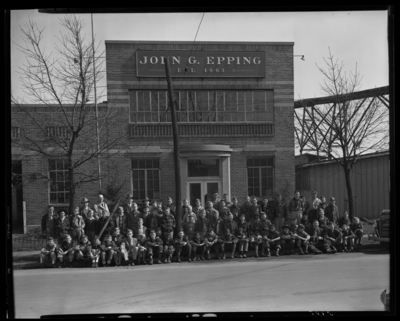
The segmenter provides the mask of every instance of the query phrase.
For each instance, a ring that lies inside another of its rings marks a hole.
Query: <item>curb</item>
[[[32,269],[41,269],[41,265],[39,261],[39,254],[33,254],[33,253],[24,257],[20,257],[15,260],[13,258],[13,270]],[[389,254],[389,249],[382,246],[378,243],[372,244],[364,244],[361,249],[354,250],[354,253],[363,253],[368,252],[366,253],[381,254]],[[254,255],[254,251],[248,251],[248,259],[252,259]],[[280,256],[287,258],[291,257],[302,258],[301,256],[294,254],[294,256],[288,255]],[[214,259],[210,261],[204,261],[207,262],[221,262],[222,260],[215,260]],[[222,261],[231,261],[229,260],[224,260]],[[235,260],[240,258],[236,257]],[[239,260],[242,261],[242,259]]]

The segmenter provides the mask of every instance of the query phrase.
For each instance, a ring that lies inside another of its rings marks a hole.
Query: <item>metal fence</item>
[[[34,236],[28,236],[23,235],[23,236],[12,237],[12,250],[15,251],[25,251],[36,250],[40,250],[45,246],[47,242],[46,239]]]

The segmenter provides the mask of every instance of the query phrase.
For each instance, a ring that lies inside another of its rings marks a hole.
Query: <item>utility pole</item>
[[[172,81],[170,73],[168,57],[164,61],[165,63],[166,75],[168,87],[169,105],[171,112],[172,127],[174,150],[174,157],[175,179],[175,193],[176,215],[176,228],[177,230],[181,229],[181,225],[182,220],[181,213],[181,189],[180,172],[179,149],[179,142],[177,121],[174,100],[174,94],[172,86]]]
[[[99,191],[100,193],[102,188],[101,181],[101,174],[100,153],[99,154],[100,149],[99,131],[98,114],[97,98],[96,83],[96,71],[95,67],[96,63],[95,58],[94,39],[93,20],[93,14],[91,14],[91,19],[92,39],[92,46],[93,66],[94,87],[94,99],[95,107],[96,127],[97,145],[97,149],[98,171],[99,179],[98,184],[99,182]]]

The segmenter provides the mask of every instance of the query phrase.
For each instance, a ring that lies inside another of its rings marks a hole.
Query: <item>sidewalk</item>
[[[31,251],[19,251],[13,252],[13,270],[24,269],[37,269],[41,267],[39,260],[39,255],[40,251],[36,250]],[[371,254],[389,253],[389,250],[379,244],[379,242],[372,242],[368,240],[367,236],[364,236],[363,241],[363,246],[359,249],[355,248],[355,252],[361,252]],[[254,257],[254,251],[248,251],[248,257]],[[302,258],[298,254],[293,256],[295,257]],[[289,257],[288,255],[283,257]]]

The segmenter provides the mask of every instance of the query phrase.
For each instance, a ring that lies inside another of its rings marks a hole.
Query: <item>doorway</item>
[[[221,195],[221,181],[191,181],[187,183],[187,195],[189,195],[189,202],[191,206],[195,206],[195,200],[200,199],[203,207],[205,207],[206,201],[213,201],[213,195],[216,191]]]

